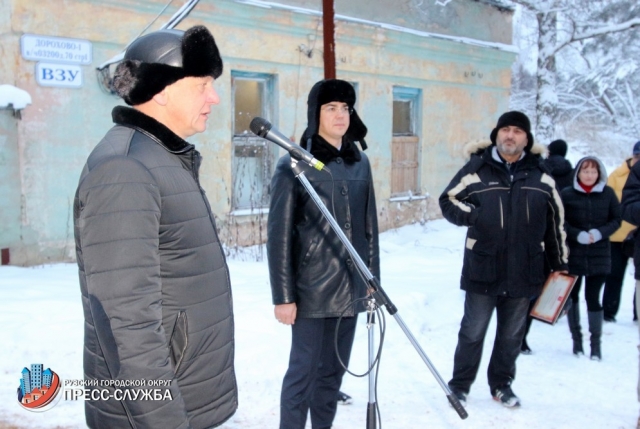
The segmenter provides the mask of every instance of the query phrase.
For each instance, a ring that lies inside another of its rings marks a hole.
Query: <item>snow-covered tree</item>
[[[530,15],[534,15],[537,22],[537,49],[535,121],[537,138],[541,141],[549,141],[554,138],[556,122],[558,115],[558,82],[557,57],[565,48],[578,46],[586,50],[581,54],[585,64],[589,64],[589,52],[595,52],[598,46],[614,35],[640,26],[640,18],[625,16],[620,12],[635,7],[635,3],[630,0],[530,0],[509,0],[512,4],[522,6]],[[622,94],[625,77],[629,77],[629,72],[625,74],[615,73],[625,58],[613,57],[606,64],[609,68],[609,82],[617,81],[618,94]],[[595,82],[586,83],[586,77],[596,78],[601,76],[601,68],[597,67],[592,74],[588,73],[580,79],[572,79],[573,85],[571,94],[578,95],[577,86],[583,92],[592,86],[597,87]],[[604,106],[600,107],[606,109],[607,98],[611,98],[614,92],[611,86],[607,86],[609,93],[603,100]],[[626,110],[631,110],[635,106],[631,100],[627,100]],[[624,107],[623,98],[616,97],[620,109]],[[628,98],[633,85],[625,90]],[[628,65],[625,70],[634,69]],[[595,65],[594,56],[590,61]],[[590,98],[586,91],[583,96]],[[577,97],[572,102],[580,102]]]
[[[638,31],[626,31],[619,33],[610,33],[584,41],[572,47],[574,61],[580,65],[580,72],[569,67],[559,83],[559,110],[558,119],[562,121],[571,120],[593,121],[613,126],[624,133],[637,138],[640,134],[640,78],[637,73],[640,68],[640,35]],[[610,3],[600,11],[598,19],[605,22],[618,22],[625,19],[640,17],[640,6],[630,2]]]

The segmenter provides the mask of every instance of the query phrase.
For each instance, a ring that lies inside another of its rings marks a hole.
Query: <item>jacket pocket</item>
[[[309,262],[315,251],[318,246],[318,241],[313,240],[310,244],[308,249],[300,260],[298,268],[299,270],[306,266]]]
[[[496,264],[497,264],[496,258],[497,248],[495,244],[488,244],[468,238],[465,251],[467,260],[467,266],[466,275],[469,280],[477,282],[495,282],[497,278]]]
[[[174,374],[177,375],[185,355],[188,344],[188,327],[186,311],[180,310],[178,313],[174,327],[169,342],[169,353],[174,369]]]

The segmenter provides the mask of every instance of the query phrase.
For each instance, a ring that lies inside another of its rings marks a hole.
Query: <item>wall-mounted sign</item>
[[[85,40],[34,35],[32,34],[24,34],[21,38],[21,53],[23,58],[27,60],[40,61],[54,61],[79,64],[91,64],[92,60],[92,46],[91,42]]]
[[[83,82],[82,68],[80,66],[68,64],[40,62],[36,64],[36,80],[38,84],[42,86],[61,87],[67,87],[78,88],[82,86]]]

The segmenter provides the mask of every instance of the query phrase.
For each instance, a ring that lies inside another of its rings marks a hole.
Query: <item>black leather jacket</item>
[[[294,176],[290,166],[290,156],[286,155],[279,160],[271,184],[271,203],[268,221],[268,234],[267,249],[273,301],[274,305],[295,302],[297,306],[297,317],[308,318],[336,317],[340,315],[351,316],[363,310],[363,306],[351,307],[343,314],[343,310],[355,299],[366,296],[366,286],[340,240],[304,188]],[[372,176],[368,158],[351,142],[345,141],[340,152],[316,135],[310,152],[331,170],[331,174],[305,167],[305,175],[373,275],[380,278],[377,214]]]

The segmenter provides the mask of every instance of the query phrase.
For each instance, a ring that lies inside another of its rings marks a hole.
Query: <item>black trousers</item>
[[[308,413],[310,412],[312,429],[327,429],[331,427],[336,413],[337,403],[337,396],[345,370],[340,364],[336,355],[334,340],[338,318],[298,318],[292,326],[292,342],[289,365],[283,381],[280,410],[280,429],[304,429]],[[356,329],[357,316],[341,319],[338,335],[338,350],[344,365],[348,364]]]
[[[604,311],[604,315],[605,319],[615,317],[619,309],[621,293],[627,264],[630,258],[623,253],[621,242],[611,242],[611,272],[606,278],[604,289],[602,306]]]
[[[510,385],[515,376],[516,368],[515,363],[520,351],[521,343],[524,335],[527,312],[531,300],[527,297],[519,298],[489,296],[470,292],[466,292],[464,312],[458,337],[458,343],[455,351],[453,377],[449,383],[450,388],[456,390],[468,393],[472,384],[475,380],[481,360],[485,336],[494,310],[497,314],[497,321],[496,334],[492,353],[487,372],[491,394],[495,388]]]
[[[602,310],[602,307],[600,303],[600,294],[607,275],[601,274],[597,275],[585,276],[585,298],[588,311],[593,312]],[[573,303],[572,305],[578,305],[579,299],[579,293],[581,288],[583,276],[579,276],[571,292],[570,297]]]

